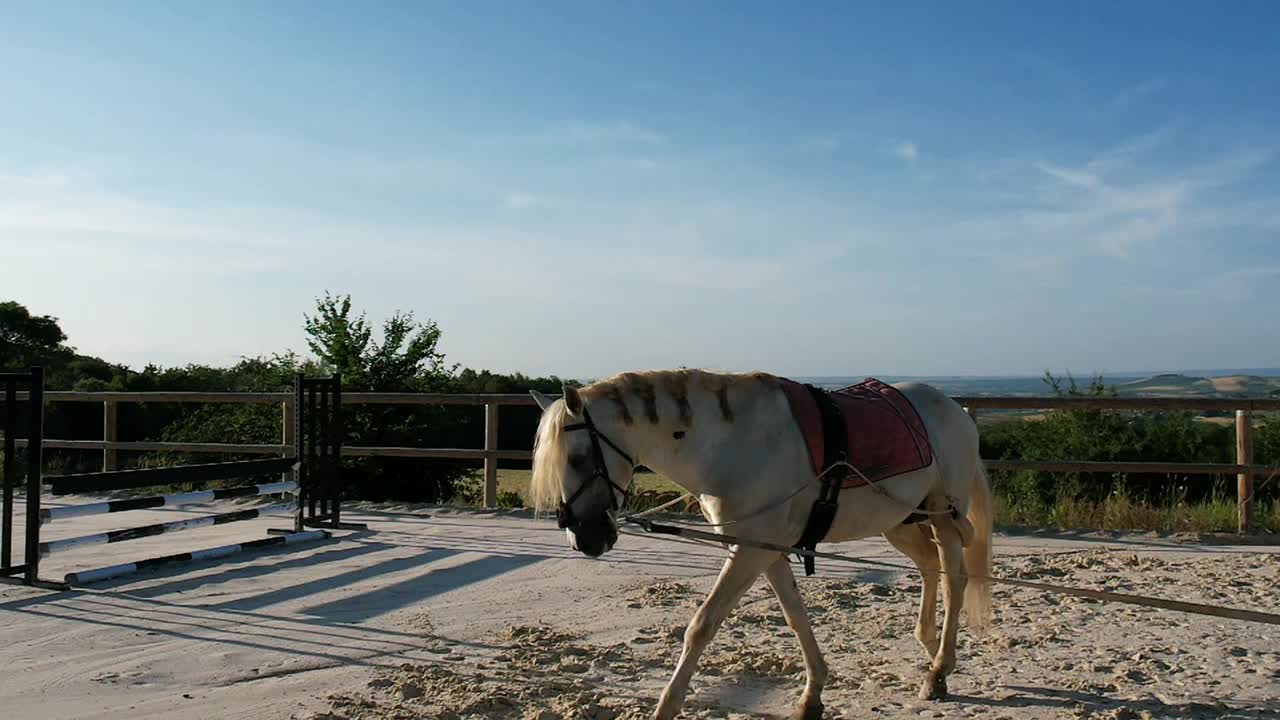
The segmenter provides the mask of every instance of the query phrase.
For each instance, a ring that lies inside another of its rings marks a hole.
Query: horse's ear
[[[563,387],[563,395],[566,406],[570,413],[577,415],[581,414],[583,407],[583,400],[576,388],[567,385]]]
[[[530,393],[537,403],[541,410],[545,412],[554,401],[534,388]]]

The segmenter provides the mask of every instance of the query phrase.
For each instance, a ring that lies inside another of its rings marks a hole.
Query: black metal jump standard
[[[163,564],[219,558],[246,550],[327,538],[331,529],[363,529],[365,525],[342,522],[340,505],[341,409],[341,377],[307,378],[300,373],[295,377],[295,457],[100,472],[42,477],[43,371],[38,366],[28,373],[0,374],[0,387],[4,393],[4,413],[0,425],[4,429],[3,523],[0,553],[0,582],[58,589],[116,577]],[[267,516],[271,510],[292,510],[293,528],[268,530],[270,537],[208,549],[151,558],[67,574],[61,583],[38,577],[41,557],[89,545],[124,541]],[[269,495],[294,495],[297,501],[43,542],[40,535],[42,525],[78,517],[231,498]],[[294,471],[296,479],[262,484],[92,503],[43,509],[40,500],[45,484],[53,495],[135,489],[182,483],[255,477]],[[25,436],[26,523],[24,563],[12,565],[14,490],[19,484],[16,452],[20,436]],[[26,421],[20,422],[18,387],[27,387]]]

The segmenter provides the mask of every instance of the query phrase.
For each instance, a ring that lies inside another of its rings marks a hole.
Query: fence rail
[[[46,448],[102,451],[104,471],[116,470],[118,451],[155,451],[290,456],[293,451],[293,393],[210,392],[111,392],[45,391],[45,402],[103,403],[103,440],[44,440]],[[1036,470],[1052,472],[1147,472],[1176,474],[1237,475],[1239,531],[1245,534],[1252,529],[1253,477],[1277,468],[1252,463],[1253,413],[1280,410],[1280,398],[1126,398],[998,396],[953,396],[975,418],[978,410],[1094,410],[1234,412],[1237,443],[1236,464],[1149,462],[1099,462],[1064,460],[1036,461],[1030,460],[986,459],[989,470]],[[119,403],[200,403],[279,404],[282,418],[281,444],[180,443],[172,442],[117,442],[117,408]],[[502,406],[535,406],[535,402],[529,394],[343,393],[344,405],[447,405],[484,407],[484,448],[439,448],[342,446],[343,457],[395,457],[484,460],[484,505],[495,506],[497,497],[497,463],[502,460],[530,461],[531,453],[525,450],[505,450],[497,447],[499,411]],[[17,393],[17,400],[26,400],[26,393]]]

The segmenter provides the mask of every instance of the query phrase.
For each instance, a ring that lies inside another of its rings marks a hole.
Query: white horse
[[[615,512],[625,503],[635,467],[643,464],[699,497],[705,515],[725,535],[789,546],[798,541],[820,488],[821,478],[813,471],[807,448],[777,377],[763,373],[727,374],[682,369],[621,374],[580,389],[565,386],[563,398],[554,400],[533,392],[543,411],[535,442],[531,498],[536,509],[556,508],[571,547],[594,558],[610,550],[618,539]],[[979,452],[977,427],[962,407],[933,387],[915,382],[893,385],[907,397],[923,421],[934,458],[929,466],[844,491],[824,542],[839,542],[881,534],[922,571],[921,601],[915,636],[932,660],[919,692],[922,700],[946,697],[946,676],[955,668],[955,646],[962,606],[971,629],[981,634],[991,622],[990,582],[977,578],[990,578],[992,524],[991,495]],[[821,691],[829,673],[813,633],[786,554],[733,544],[714,586],[687,626],[682,653],[653,717],[672,720],[682,706],[698,659],[724,620],[761,573],[765,574],[802,649],[807,681],[794,719],[822,718]],[[943,576],[944,614],[940,635],[935,615],[939,574]],[[917,508],[926,508],[925,522],[904,523]]]

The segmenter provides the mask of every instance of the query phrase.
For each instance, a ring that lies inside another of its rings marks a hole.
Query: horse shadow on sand
[[[1209,698],[1203,701],[1171,702],[1152,695],[1137,699],[1112,698],[1092,693],[1035,686],[1003,686],[1010,693],[999,697],[979,697],[953,693],[947,704],[986,706],[992,708],[1040,708],[1046,713],[1057,711],[1074,711],[1078,717],[1102,717],[1120,720],[1139,720],[1143,718],[1156,718],[1162,720],[1280,720],[1280,702],[1239,700],[1225,701]]]

